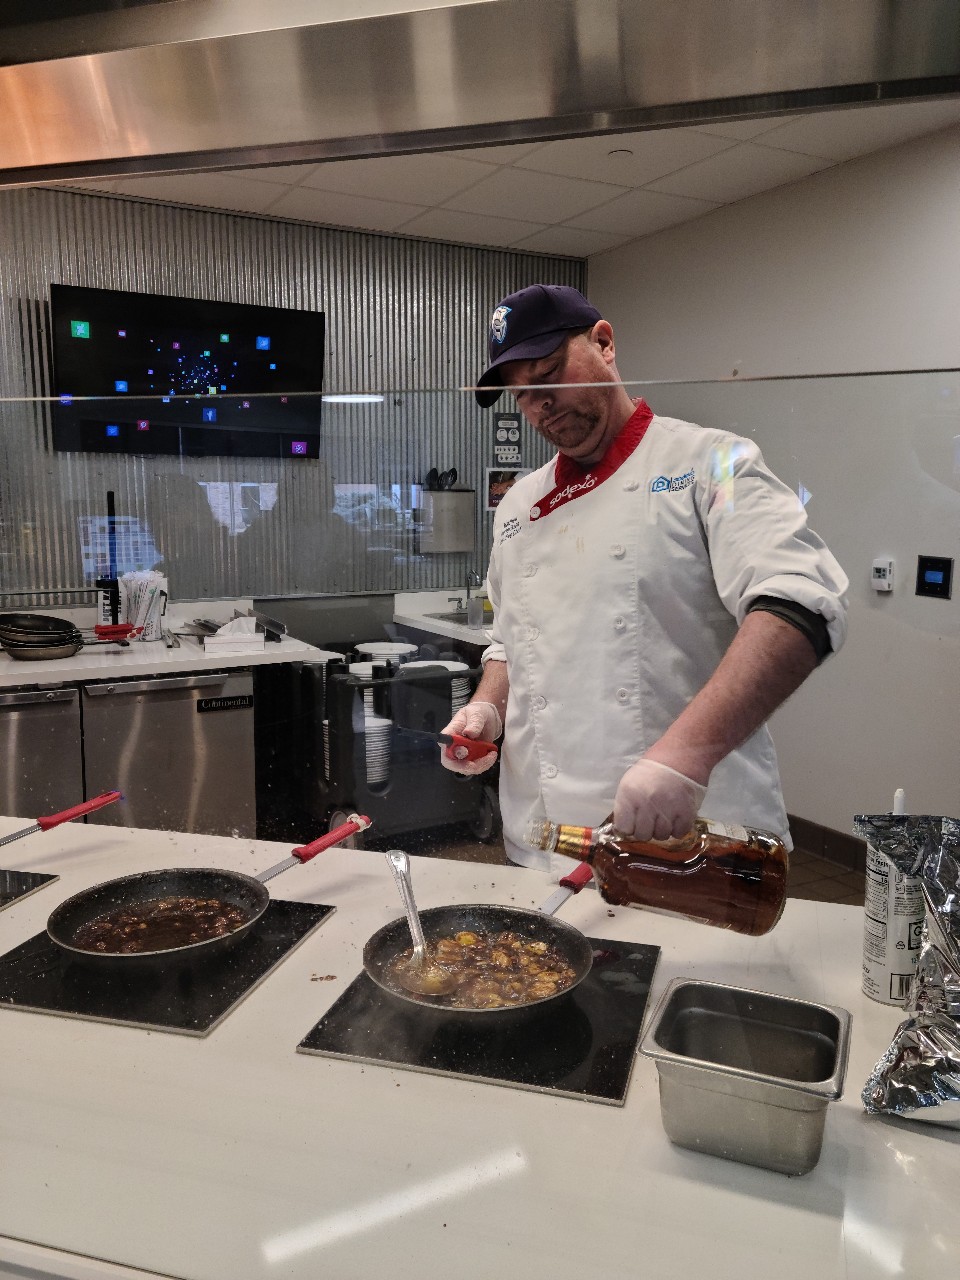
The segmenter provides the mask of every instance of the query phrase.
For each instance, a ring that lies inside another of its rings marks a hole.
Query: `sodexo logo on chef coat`
[[[685,490],[693,484],[695,476],[694,469],[678,477],[657,476],[651,483],[651,493],[675,492]]]
[[[494,310],[491,321],[491,325],[492,335],[495,341],[502,344],[505,339],[507,330],[507,325],[506,318],[512,309],[508,306],[500,305]]]

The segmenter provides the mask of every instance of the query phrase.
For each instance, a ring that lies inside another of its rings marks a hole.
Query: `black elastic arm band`
[[[747,608],[747,613],[759,610],[769,612],[799,630],[810,642],[815,652],[818,664],[832,652],[827,623],[823,616],[794,601],[770,596],[762,596],[755,599]]]

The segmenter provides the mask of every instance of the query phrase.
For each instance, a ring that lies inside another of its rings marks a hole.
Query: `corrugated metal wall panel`
[[[176,599],[427,589],[459,584],[468,569],[486,565],[492,516],[481,508],[486,467],[493,465],[492,412],[478,410],[472,395],[456,390],[481,368],[485,320],[496,299],[534,280],[585,287],[584,262],[371,234],[61,190],[29,189],[0,193],[0,593],[83,587],[93,578],[82,556],[80,519],[105,515],[107,491],[114,491],[117,514],[139,520],[154,539]],[[326,312],[326,392],[379,392],[386,397],[380,405],[324,405],[322,457],[317,461],[53,453],[50,446],[50,366],[46,313],[50,282],[191,296]],[[418,556],[414,532],[389,512],[369,506],[350,524],[332,510],[351,496],[342,486],[376,486],[382,496],[398,485],[404,505],[430,467],[458,469],[460,485],[477,489],[477,553]],[[538,466],[547,456],[541,441],[525,431],[523,465]],[[214,517],[210,494],[233,503],[234,527]]]

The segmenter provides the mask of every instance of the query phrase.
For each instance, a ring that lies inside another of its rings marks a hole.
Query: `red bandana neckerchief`
[[[555,466],[555,487],[531,507],[529,517],[532,522],[543,518],[567,503],[593,490],[616,472],[638,447],[653,417],[653,410],[640,398],[635,410],[598,464],[586,470],[563,454],[559,454]]]

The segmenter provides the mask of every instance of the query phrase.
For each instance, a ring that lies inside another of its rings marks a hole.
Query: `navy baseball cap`
[[[536,284],[506,296],[493,311],[488,342],[489,365],[478,380],[478,386],[492,389],[475,391],[476,400],[481,407],[491,407],[502,395],[502,377],[499,367],[507,362],[543,358],[556,350],[570,331],[590,328],[603,317],[577,289],[567,286]]]

